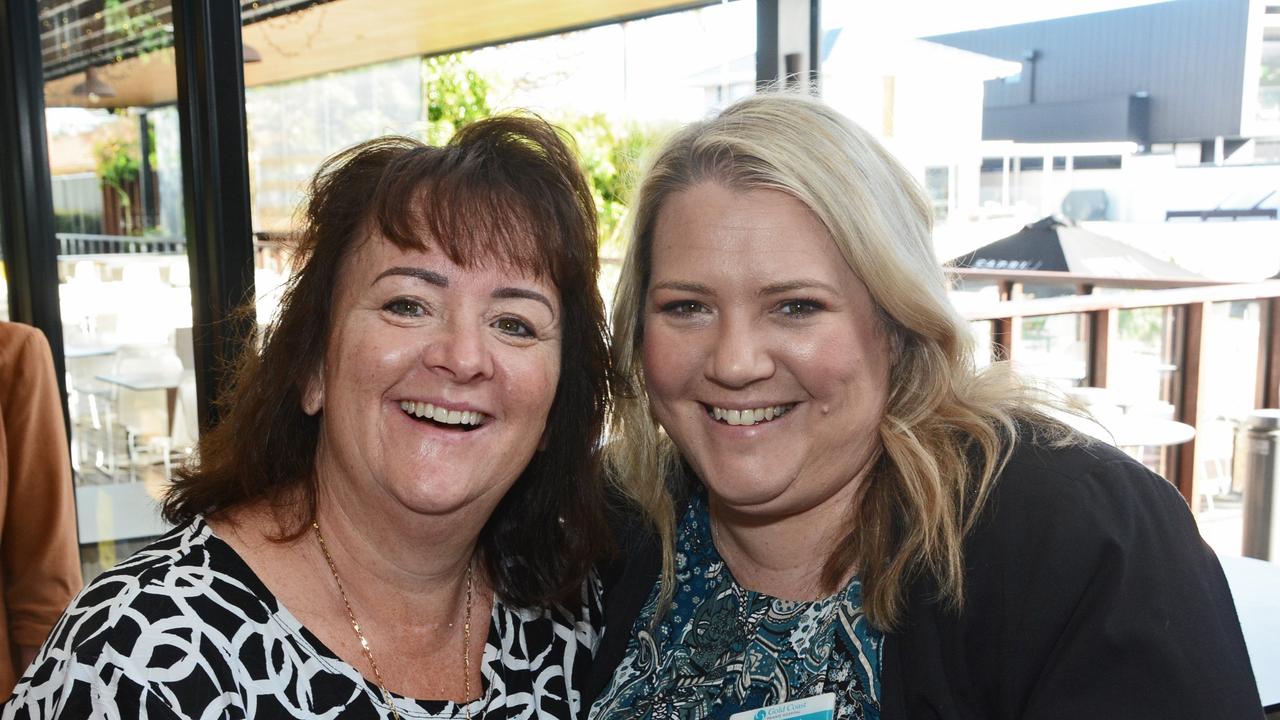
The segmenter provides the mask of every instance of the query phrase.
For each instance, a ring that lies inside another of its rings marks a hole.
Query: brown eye
[[[503,317],[498,319],[493,323],[493,327],[506,334],[517,337],[524,337],[531,338],[536,336],[532,329],[525,322],[513,317]]]

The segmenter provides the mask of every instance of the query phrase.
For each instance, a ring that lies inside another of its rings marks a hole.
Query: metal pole
[[[1280,475],[1280,409],[1255,410],[1237,430],[1242,436],[1238,441],[1244,452],[1244,521],[1242,551],[1245,556],[1266,560],[1280,560],[1280,533],[1275,530],[1275,523],[1280,512],[1280,495],[1276,491],[1277,475]]]

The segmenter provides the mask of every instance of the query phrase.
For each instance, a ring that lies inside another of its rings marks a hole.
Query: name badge
[[[729,720],[831,720],[834,716],[835,696],[832,692],[768,706],[753,710],[745,710],[732,715]]]

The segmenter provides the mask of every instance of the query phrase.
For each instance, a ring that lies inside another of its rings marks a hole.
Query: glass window
[[[602,290],[608,300],[616,280],[629,185],[642,154],[655,138],[678,124],[696,119],[754,91],[755,71],[755,2],[738,1],[443,55],[405,55],[401,48],[422,46],[409,28],[403,38],[384,28],[378,31],[388,42],[384,60],[376,48],[362,50],[361,61],[341,62],[347,29],[334,24],[335,4],[312,4],[296,11],[257,21],[255,12],[246,8],[243,34],[247,55],[258,59],[246,68],[251,199],[257,250],[256,282],[260,323],[274,316],[281,286],[290,271],[287,244],[307,180],[327,155],[359,141],[389,133],[406,134],[434,144],[445,142],[459,126],[493,113],[516,109],[530,110],[565,128],[574,136],[599,208],[603,256]]]
[[[1020,333],[1013,358],[1015,364],[1024,375],[1035,378],[1060,388],[1076,387],[1083,384],[1087,376],[1087,317],[1080,313],[1021,318]]]
[[[120,3],[64,3],[40,0],[47,128],[58,257],[59,292],[67,368],[72,453],[82,560],[87,580],[166,529],[156,506],[175,465],[188,456],[196,440],[196,402],[192,353],[190,277],[183,226],[182,187],[174,57],[168,0]]]
[[[1117,331],[1108,355],[1107,383],[1120,410],[1126,415],[1169,420],[1174,419],[1179,367],[1176,332],[1180,322],[1177,312],[1171,306],[1117,310],[1116,316]],[[1165,448],[1149,447],[1141,449],[1139,459],[1155,471],[1167,476],[1172,467],[1171,456],[1176,447]]]
[[[938,223],[947,219],[952,201],[951,180],[950,167],[929,167],[925,169],[924,188],[932,206],[934,219]]]
[[[1280,126],[1280,20],[1270,13],[1263,17],[1261,52],[1261,66],[1259,70],[1259,84],[1257,90],[1257,108],[1256,117],[1260,124],[1270,128]]]
[[[1258,301],[1212,303],[1204,325],[1204,351],[1199,361],[1210,371],[1202,373],[1199,395],[1199,406],[1196,481],[1207,506],[1212,506],[1215,497],[1239,499],[1238,494],[1243,488],[1233,484],[1233,477],[1243,478],[1243,469],[1233,474],[1235,428],[1255,408],[1258,374],[1257,369],[1262,309]]]

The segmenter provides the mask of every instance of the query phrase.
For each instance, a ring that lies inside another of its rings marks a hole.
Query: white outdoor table
[[[1083,433],[1121,448],[1160,447],[1185,443],[1193,439],[1196,433],[1195,428],[1188,424],[1168,419],[1126,415],[1107,415],[1091,419],[1067,413],[1053,413],[1056,417]]]
[[[165,390],[167,421],[166,425],[168,434],[172,435],[177,395],[183,376],[182,371],[159,370],[152,372],[126,373],[97,375],[94,379],[135,391]]]

